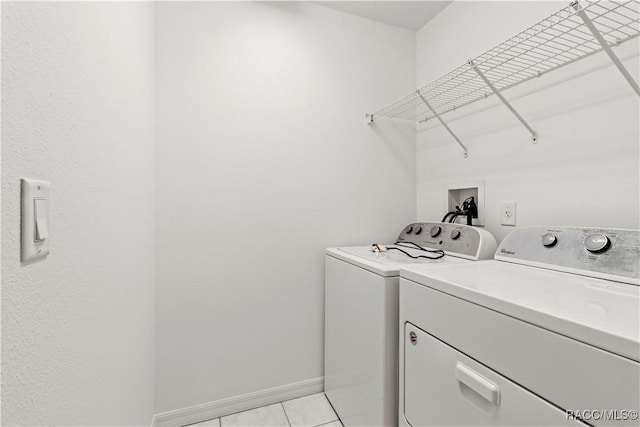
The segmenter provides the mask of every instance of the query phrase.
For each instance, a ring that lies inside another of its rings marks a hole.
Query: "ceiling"
[[[416,31],[421,28],[431,19],[452,2],[450,1],[393,1],[314,1],[313,3],[351,14],[414,31]]]

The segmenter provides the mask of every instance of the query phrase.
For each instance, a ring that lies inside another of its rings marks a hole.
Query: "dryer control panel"
[[[503,240],[496,253],[495,260],[517,263],[611,280],[640,285],[640,230],[568,227],[531,227],[512,232]]]
[[[411,242],[430,249],[440,249],[449,254],[473,260],[488,259],[493,258],[497,245],[494,237],[487,231],[483,229],[475,227],[453,223],[431,222],[418,222],[407,225],[400,233],[397,240],[400,242]]]

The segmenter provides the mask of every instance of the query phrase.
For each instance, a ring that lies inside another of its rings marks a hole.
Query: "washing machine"
[[[345,426],[392,426],[397,424],[398,348],[398,299],[399,269],[411,265],[419,265],[429,268],[440,265],[472,263],[478,260],[492,258],[497,246],[494,237],[483,229],[458,224],[427,222],[420,222],[407,225],[393,244],[330,248],[325,252],[325,393]]]
[[[532,227],[511,232],[500,244],[494,260],[428,269],[410,265],[401,271],[399,304],[400,316],[399,424],[403,426],[556,425],[639,425],[640,395],[640,231],[632,230],[568,227]]]

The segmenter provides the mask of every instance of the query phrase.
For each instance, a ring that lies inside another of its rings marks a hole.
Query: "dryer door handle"
[[[496,405],[500,405],[500,391],[498,386],[494,383],[460,362],[457,362],[455,370],[455,376],[458,381],[465,385],[490,402]]]

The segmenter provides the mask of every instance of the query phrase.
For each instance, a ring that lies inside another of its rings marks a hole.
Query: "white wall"
[[[155,278],[154,199],[155,186],[154,5],[147,3],[4,2],[2,12],[2,425],[150,425],[153,410],[154,388],[154,282]],[[51,182],[51,253],[46,260],[20,264],[20,177],[40,178]]]
[[[330,246],[392,240],[415,213],[415,133],[412,127],[383,122],[369,128],[363,116],[413,89],[415,82],[415,33],[357,18],[316,5],[300,2],[197,2],[189,3],[159,3],[157,8],[158,120],[157,177],[157,413],[323,376],[323,248]]]
[[[439,124],[429,123],[418,130],[417,191],[414,127],[382,119],[366,127],[363,116],[447,72],[563,6],[566,2],[454,2],[416,35],[303,2],[196,2],[157,4],[155,19],[152,3],[4,3],[2,10],[2,300],[3,424],[92,425],[149,424],[154,394],[153,283],[157,276],[156,413],[318,377],[323,375],[323,248],[331,246],[388,241],[410,220],[439,220],[444,213],[445,183],[485,179],[487,228],[500,239],[513,228],[499,226],[500,201],[518,200],[518,226],[542,224],[594,225],[635,228],[639,227],[638,99],[606,57],[599,55],[507,92],[516,107],[540,133],[540,143],[531,146],[528,133],[504,106],[491,99],[445,117],[470,149],[468,160]],[[26,265],[19,263],[19,179],[22,175],[52,181],[52,253],[46,260]],[[638,79],[638,42],[617,50]],[[157,96],[157,149],[154,145],[154,89]]]
[[[442,218],[445,212],[445,190],[447,183],[482,180],[486,182],[486,228],[500,240],[515,228],[500,225],[500,205],[502,201],[517,200],[517,227],[536,225],[566,225],[639,228],[639,137],[640,117],[638,97],[605,54],[601,53],[505,92],[505,96],[540,135],[538,145],[532,145],[527,129],[494,97],[442,116],[469,148],[469,157],[464,159],[460,148],[442,126],[433,121],[418,130],[417,181],[417,219],[434,220]],[[454,2],[417,33],[417,85],[422,85],[439,77],[567,5],[563,2]],[[615,49],[638,82],[638,39]]]

